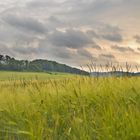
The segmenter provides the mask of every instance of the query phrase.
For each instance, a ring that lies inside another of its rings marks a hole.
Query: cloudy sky
[[[140,65],[140,0],[23,0],[0,0],[0,54],[7,54],[14,57],[18,59],[31,59],[41,58],[45,59],[54,60],[74,66],[84,65],[92,61],[98,64],[102,64],[108,62],[108,61],[116,63],[125,63],[126,61],[135,65]]]

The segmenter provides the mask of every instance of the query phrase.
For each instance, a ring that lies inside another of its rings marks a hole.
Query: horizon
[[[20,60],[25,59],[29,60],[40,59],[50,60],[65,64],[74,67],[79,68],[79,66],[85,66],[90,63],[91,60],[95,62],[99,65],[105,65],[107,61],[116,64],[125,65],[126,61],[131,65],[140,67],[140,21],[139,17],[140,9],[140,0],[80,0],[82,1],[76,0],[27,0],[23,1],[11,0],[0,0],[0,53],[5,54]]]
[[[0,54],[1,55],[4,57],[0,60],[0,65],[1,63],[1,61],[5,61],[6,60],[6,56],[10,57],[12,59],[19,61],[25,61],[32,62],[38,60],[40,60],[52,62],[56,62],[56,63],[68,66],[72,68],[74,68],[84,71],[91,73],[104,73],[117,72],[121,72],[136,73],[140,73],[139,69],[140,67],[136,65],[128,64],[130,63],[126,62],[122,65],[121,65],[118,63],[107,62],[103,64],[97,64],[92,61],[91,62],[91,63],[81,66],[83,65],[79,66],[71,66],[65,63],[62,63],[58,61],[54,60],[44,59],[40,58],[36,58],[31,60],[27,59],[18,59],[14,57],[12,57],[8,55],[4,54]]]

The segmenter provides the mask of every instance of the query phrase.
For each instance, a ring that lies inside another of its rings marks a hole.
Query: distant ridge
[[[41,59],[37,59],[32,61],[24,60],[16,60],[16,59],[11,57],[7,55],[3,56],[5,55],[0,55],[0,70],[9,71],[21,71],[38,72],[60,72],[76,74],[87,75],[89,75],[89,73],[85,71],[75,68],[69,66],[65,64],[61,64],[57,62],[53,61],[45,60]]]
[[[111,72],[91,72],[91,74],[90,75],[94,77],[104,77],[115,76],[119,77],[122,76],[140,76],[140,72],[135,72],[137,73],[133,72],[128,72],[118,71],[115,71]]]

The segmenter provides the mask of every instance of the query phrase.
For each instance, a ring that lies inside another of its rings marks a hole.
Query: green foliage
[[[41,77],[41,73],[37,78],[30,80],[29,75],[26,77],[27,73],[24,73],[25,78],[19,79],[19,78],[12,80],[7,80],[8,78],[1,78],[3,79],[0,83],[0,139],[5,140],[139,140],[140,138],[140,78],[138,77],[133,77],[131,78],[125,77],[115,78],[117,77],[103,78],[96,78],[84,77],[68,75],[64,75],[62,79],[60,75],[55,79],[48,79],[49,74],[46,75],[46,80]],[[7,73],[7,77],[9,76],[11,74]],[[52,77],[58,76],[52,74]],[[43,73],[43,78],[45,75]]]
[[[89,75],[89,73],[75,68],[73,68],[64,64],[61,64],[54,61],[43,60],[41,59],[31,61],[23,60],[17,60],[6,55],[7,56],[0,55],[0,70],[15,71],[22,71],[39,72],[44,72],[48,71],[55,72],[60,72],[71,73],[76,74]]]

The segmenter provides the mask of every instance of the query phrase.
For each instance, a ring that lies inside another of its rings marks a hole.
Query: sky
[[[83,66],[91,62],[98,64],[104,64],[108,62],[124,64],[126,62],[135,65],[140,65],[140,0],[23,0],[0,0],[0,54],[5,54],[9,55],[18,59],[27,59],[31,60],[40,58],[43,59],[53,60],[73,66],[79,67],[79,66],[83,65]]]

